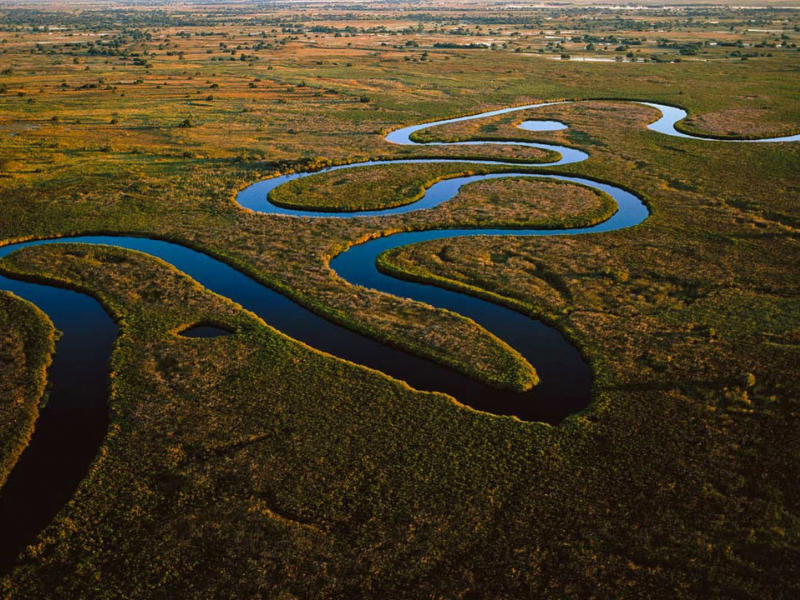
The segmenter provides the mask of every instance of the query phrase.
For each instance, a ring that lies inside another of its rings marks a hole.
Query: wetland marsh
[[[796,592],[798,424],[796,366],[799,320],[796,210],[798,145],[796,16],[780,8],[632,9],[624,23],[603,9],[518,8],[503,16],[494,7],[438,5],[411,18],[401,10],[323,7],[326,25],[306,6],[262,12],[245,5],[198,12],[94,8],[83,12],[11,8],[4,16],[1,52],[11,65],[2,73],[0,259],[0,301],[0,372],[4,373],[0,462],[8,477],[0,488],[4,597],[520,597],[767,597]],[[525,55],[536,47],[563,60],[538,62]],[[717,28],[696,17],[705,11],[725,25]],[[544,29],[554,17],[569,36]],[[586,61],[563,59],[585,45]],[[769,21],[779,34],[755,31]]]

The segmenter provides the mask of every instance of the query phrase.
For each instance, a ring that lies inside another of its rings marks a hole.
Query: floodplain
[[[0,522],[15,534],[0,537],[0,598],[791,598],[800,594],[800,386],[799,141],[758,142],[800,134],[800,12],[788,6],[626,6],[459,4],[128,4],[19,2],[0,7]],[[34,486],[47,452],[73,462],[54,496]],[[47,433],[83,414],[92,432],[73,454]],[[654,104],[686,110],[671,136],[649,128],[662,114]],[[91,414],[75,377],[93,372]],[[73,349],[81,340],[94,343],[92,353]],[[392,142],[409,127],[408,143]],[[164,241],[179,249],[159,255]]]

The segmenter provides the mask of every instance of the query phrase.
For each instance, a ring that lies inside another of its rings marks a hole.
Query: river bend
[[[313,175],[309,173],[292,174],[261,181],[241,191],[236,198],[242,206],[260,213],[290,215],[300,218],[354,218],[382,216],[429,209],[453,198],[464,184],[486,179],[506,177],[552,178],[588,186],[607,193],[618,203],[618,210],[610,219],[591,227],[555,230],[452,229],[396,233],[353,246],[332,260],[331,267],[349,282],[455,311],[471,318],[518,350],[536,369],[542,381],[533,391],[521,394],[497,390],[429,361],[387,346],[328,321],[229,266],[198,251],[165,241],[132,237],[87,236],[13,244],[0,248],[0,258],[22,247],[61,242],[104,244],[140,251],[165,260],[212,291],[229,298],[257,314],[275,328],[318,349],[386,373],[422,390],[442,391],[481,411],[555,424],[587,406],[591,395],[591,372],[575,347],[554,329],[505,307],[449,290],[396,279],[379,272],[374,263],[381,252],[414,243],[438,239],[483,235],[543,236],[600,233],[638,225],[649,215],[638,196],[615,186],[573,176],[504,172],[449,179],[433,184],[417,202],[391,209],[350,213],[330,213],[285,209],[268,202],[268,192],[288,181]],[[116,335],[116,326],[97,301],[85,295],[57,287],[20,281],[0,275],[0,287],[38,305],[62,333],[49,374],[49,401],[40,413],[33,436],[0,493],[0,575],[10,569],[19,554],[67,503],[90,466],[108,428],[108,362]],[[412,134],[426,128],[561,103],[545,103],[508,108],[401,128],[386,135],[388,143],[413,145]],[[477,146],[491,144],[526,146],[559,152],[559,159],[539,167],[554,167],[584,161],[589,155],[577,149],[532,142],[469,141],[465,142],[424,144]],[[675,124],[687,115],[682,109],[645,102],[663,115],[647,127],[662,134],[704,141],[727,141],[689,135],[675,130]],[[332,167],[323,171],[350,169],[378,164],[426,162],[462,162],[506,166],[514,163],[486,160],[412,159],[392,161],[376,161]],[[567,127],[557,122],[523,121],[520,128],[535,131],[551,131]],[[800,140],[796,135],[741,142],[784,142]]]

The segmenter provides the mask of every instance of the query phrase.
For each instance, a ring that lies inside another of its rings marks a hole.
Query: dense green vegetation
[[[550,598],[774,598],[800,595],[798,354],[800,346],[798,145],[717,144],[659,136],[645,129],[657,112],[637,104],[589,101],[424,131],[425,139],[523,139],[566,144],[590,152],[590,160],[557,170],[628,187],[646,199],[653,216],[634,230],[571,238],[472,238],[417,245],[382,257],[383,269],[492,298],[555,324],[583,351],[596,377],[593,406],[556,428],[477,413],[440,394],[428,394],[298,344],[157,261],[121,250],[54,246],[26,250],[2,261],[4,269],[70,285],[97,296],[120,322],[120,341],[112,358],[112,429],[75,497],[0,586],[3,597]],[[353,221],[268,217],[239,209],[232,193],[266,176],[377,157],[479,156],[542,161],[543,154],[513,147],[395,147],[383,135],[399,126],[510,105],[563,98],[628,98],[680,105],[691,113],[683,128],[706,135],[778,135],[798,130],[798,17],[793,11],[702,8],[619,12],[592,8],[492,11],[444,6],[413,13],[377,8],[279,8],[267,15],[249,7],[111,11],[12,10],[1,24],[0,131],[0,240],[110,232],[174,239],[220,258],[339,323],[500,385],[530,386],[536,373],[502,342],[460,316],[346,284],[327,267],[332,257],[360,240],[402,230],[599,219],[608,211],[607,201],[577,186],[520,180],[464,188],[460,197],[431,211]],[[15,299],[0,310],[29,314],[35,398],[53,342],[45,320]],[[211,320],[236,333],[211,340],[181,338],[176,331]],[[513,126],[528,117],[565,121],[568,131],[532,133]],[[573,60],[580,55],[636,58],[635,62],[590,63]],[[340,206],[363,194],[348,171],[345,195]],[[397,175],[375,170],[373,190]],[[485,42],[486,50],[441,47]],[[573,61],[548,60],[566,51]]]
[[[53,327],[46,315],[32,305],[7,292],[0,292],[0,488],[4,482],[27,443],[35,425],[40,402],[44,397],[46,382],[46,370],[49,365],[54,348],[55,339]]]

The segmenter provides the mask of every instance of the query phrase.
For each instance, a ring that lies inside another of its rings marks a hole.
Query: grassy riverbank
[[[0,490],[12,468],[27,444],[35,426],[40,403],[45,395],[46,375],[55,346],[55,333],[48,317],[34,306],[7,292],[0,292]]]

